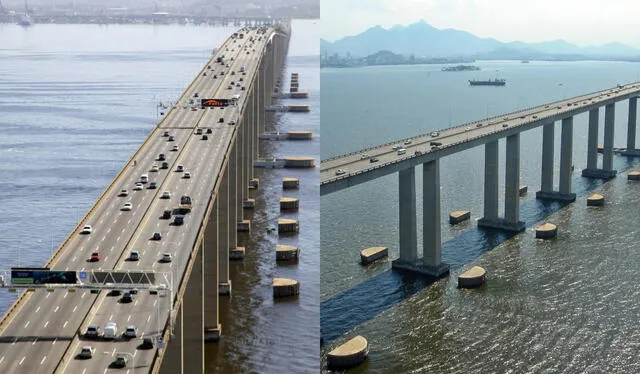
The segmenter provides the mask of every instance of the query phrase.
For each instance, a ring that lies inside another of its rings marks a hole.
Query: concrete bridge
[[[541,163],[541,186],[535,197],[542,199],[574,201],[576,196],[571,190],[573,131],[573,116],[589,111],[587,166],[582,173],[585,178],[614,178],[617,172],[613,170],[614,110],[616,102],[628,100],[629,113],[627,131],[627,146],[622,155],[640,156],[640,151],[636,146],[637,99],[640,94],[640,83],[633,83],[493,117],[446,129],[365,149],[360,151],[327,159],[321,162],[321,196],[397,172],[399,177],[399,214],[400,258],[393,261],[393,267],[438,277],[448,273],[450,267],[441,261],[441,246],[440,177],[439,160],[445,156],[479,146],[485,146],[484,207],[484,217],[477,222],[479,226],[511,231],[523,231],[526,225],[519,218],[520,132],[543,126],[543,141]],[[419,258],[417,250],[416,217],[415,166],[423,167],[423,257]],[[498,140],[506,137],[505,184],[504,215],[499,215],[499,165]],[[553,190],[554,133],[556,120],[561,123],[559,190]],[[604,145],[602,166],[597,163],[599,114],[604,106]]]
[[[0,321],[0,373],[100,373],[109,371],[118,351],[130,358],[126,371],[162,373],[205,373],[205,342],[218,340],[224,331],[219,322],[218,300],[233,293],[229,275],[229,258],[243,258],[238,231],[250,231],[251,220],[244,216],[243,203],[250,199],[250,189],[259,183],[254,177],[253,163],[259,156],[259,134],[264,133],[265,107],[271,105],[272,94],[278,84],[287,52],[290,33],[289,25],[243,28],[225,41],[188,87],[178,102],[167,113],[46,264],[51,269],[83,272],[147,272],[151,274],[169,274],[169,278],[156,276],[153,284],[97,284],[93,287],[37,288],[22,293]],[[85,334],[89,325],[104,327],[107,322],[116,322],[118,329],[116,340],[89,339]],[[191,197],[191,211],[183,215],[183,224],[163,216],[167,210],[176,213],[185,208],[180,198],[184,195]],[[130,302],[112,294],[109,289],[140,289]],[[97,349],[92,359],[80,360],[77,356],[83,346],[92,346]],[[121,334],[129,324],[137,327],[137,338],[126,339]],[[140,346],[143,337],[151,337],[156,344],[149,350]],[[205,106],[201,99],[213,99],[221,106]],[[82,234],[84,225],[92,225],[91,233]],[[134,186],[144,178],[149,180],[139,188]],[[92,252],[97,252],[100,258],[91,260]],[[124,203],[131,203],[131,210],[125,209]],[[133,250],[139,254],[136,260],[132,255]]]

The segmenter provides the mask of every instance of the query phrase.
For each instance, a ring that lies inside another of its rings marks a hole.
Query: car
[[[183,176],[184,179],[190,179],[191,177],[191,176],[190,172],[185,172]]]
[[[467,132],[471,130],[473,128],[469,127],[466,127],[465,130],[465,132]]]
[[[178,164],[176,168],[176,172],[183,172],[184,170],[184,166],[182,164]]]
[[[172,210],[170,209],[165,209],[163,212],[163,216],[162,214],[161,219],[167,219],[171,218],[172,214]]]
[[[133,301],[133,297],[131,293],[129,292],[125,292],[121,298],[120,302],[121,301],[123,303],[129,303]]]
[[[164,161],[166,158],[165,154],[161,153],[160,153],[158,157],[158,161]]]
[[[169,165],[168,162],[162,162],[161,167],[161,169],[168,169]]]
[[[237,123],[233,120],[229,121],[228,125],[234,125]]]
[[[152,240],[161,240],[162,236],[160,232],[154,232],[153,237],[152,235]]]
[[[199,96],[197,92],[195,92],[194,95],[195,98],[198,98]]]
[[[129,196],[128,195],[128,190],[126,189],[122,189],[118,195],[118,196],[123,197]]]
[[[392,150],[396,151],[397,150],[401,148],[401,146],[399,145],[394,145],[392,148]]]
[[[210,128],[209,127],[206,131],[207,134],[212,134],[212,129]]]
[[[379,159],[375,157],[371,157],[369,160],[370,163],[374,163],[379,161]]]
[[[122,293],[123,292],[119,289],[114,289],[110,291],[109,295],[112,296],[120,296]]]
[[[338,169],[337,171],[336,169],[335,175],[342,175],[346,173],[347,172],[343,169]]]
[[[202,138],[200,139],[204,140],[208,140],[208,136],[206,135],[202,135]]]
[[[417,149],[414,153],[414,155],[418,156],[423,154],[422,151],[418,150]]]
[[[561,106],[557,106],[557,109],[562,109],[562,107]]]
[[[100,326],[98,325],[93,324],[89,325],[84,335],[87,338],[98,338],[100,335]]]
[[[82,234],[91,234],[92,232],[92,226],[90,225],[85,225],[82,230],[81,233]]]
[[[224,118],[222,117],[220,117],[218,121],[220,123],[224,123]]]
[[[154,164],[153,164],[150,170],[150,172],[158,172],[159,168],[158,165]]]
[[[364,153],[366,154],[362,154],[361,157],[361,159],[365,159],[369,157],[368,154]]]
[[[127,326],[127,327],[124,333],[124,336],[128,338],[135,338],[137,335],[137,330],[136,326],[132,325],[131,326]]]
[[[157,187],[157,182],[155,181],[152,182],[151,181],[148,187],[148,189],[156,189]]]
[[[159,261],[165,263],[172,262],[172,255],[169,253],[164,253]]]
[[[100,256],[98,252],[93,252],[90,257],[90,261],[92,262],[96,262],[100,260]]]
[[[226,87],[228,88],[226,89],[231,90],[232,88],[232,86],[230,85]]]
[[[482,123],[479,123],[475,126],[478,128],[482,127],[483,126]]]
[[[128,261],[139,261],[140,257],[139,252],[135,250],[133,251],[131,251],[128,259],[130,260]]]
[[[182,225],[184,222],[184,216],[182,215],[176,215],[174,219],[174,225]]]
[[[139,349],[153,349],[155,346],[154,341],[155,343],[155,340],[149,337],[144,337],[141,344],[139,347]]]
[[[142,174],[140,178],[140,183],[145,184],[147,183],[149,179],[147,174]]]
[[[199,128],[197,129],[196,130],[196,135],[200,135],[202,134],[202,130],[203,129]]]
[[[133,190],[138,191],[143,189],[143,184],[139,182],[138,182],[134,185]]]
[[[96,350],[94,347],[90,346],[83,346],[78,356],[79,358],[88,359],[92,358]]]
[[[172,194],[168,191],[164,191],[160,198],[163,199],[170,199],[171,195]]]
[[[537,117],[537,115],[533,115],[532,118],[536,119]]]
[[[397,155],[402,155],[406,153],[406,149],[405,148],[401,148],[397,150]]]
[[[171,150],[172,151],[178,151],[178,149],[179,149],[177,145],[174,145]]]
[[[120,354],[119,353],[116,357],[115,361],[113,362],[113,366],[117,368],[123,368],[127,366],[128,362],[128,356]]]
[[[508,124],[506,123],[501,126],[504,128],[508,127]]]
[[[205,72],[204,71],[203,76],[207,76],[207,73]]]
[[[412,141],[410,140],[405,140],[404,143],[406,145],[408,145],[412,143]]]
[[[121,209],[123,211],[131,211],[132,209],[132,203],[130,202],[126,202],[128,203],[125,203]]]
[[[135,289],[130,289],[129,292],[131,295],[137,295],[138,293],[138,289],[133,288]]]
[[[169,131],[164,131],[163,136],[164,137],[168,137],[170,136]]]
[[[152,295],[156,295],[159,293],[164,294],[166,293],[164,292],[169,290],[167,285],[165,284],[160,284],[156,286],[151,288],[150,289],[150,294]]]
[[[438,137],[440,135],[439,132],[435,131],[433,132],[431,132],[430,135],[432,137]]]

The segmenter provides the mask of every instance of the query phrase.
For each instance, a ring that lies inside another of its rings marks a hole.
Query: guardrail
[[[530,111],[534,109],[542,109],[537,112],[544,111],[544,106],[550,106],[569,101],[584,100],[591,97],[609,93],[618,88],[618,91],[613,91],[616,93],[625,88],[614,87],[614,88],[607,89],[584,95],[571,98],[563,99],[540,105],[529,107],[512,112],[507,113],[455,126],[444,129],[431,131],[441,132],[475,125],[478,123],[489,122],[506,117],[517,115],[521,115],[521,113]],[[355,155],[386,146],[393,145],[408,140],[412,140],[422,137],[427,137],[430,133],[423,134],[403,139],[393,141],[351,152],[335,156],[322,160],[320,164],[341,158]]]

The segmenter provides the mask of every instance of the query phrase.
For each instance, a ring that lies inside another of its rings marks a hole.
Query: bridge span
[[[440,158],[478,146],[485,146],[484,215],[478,222],[479,226],[516,232],[525,230],[525,224],[519,218],[520,132],[543,126],[543,139],[541,163],[541,186],[535,197],[539,199],[574,201],[576,196],[571,190],[573,131],[573,116],[585,112],[589,112],[587,166],[582,172],[582,177],[608,179],[615,177],[616,173],[613,169],[615,106],[617,102],[628,99],[627,145],[622,154],[629,156],[640,156],[636,143],[637,100],[640,95],[640,83],[633,83],[608,89],[484,119],[458,126],[376,146],[321,161],[321,196],[397,172],[399,176],[399,240],[400,258],[393,261],[393,267],[438,277],[448,273],[450,267],[441,261],[441,246],[440,177],[439,162]],[[420,259],[417,251],[415,167],[420,165],[423,169],[423,255]],[[506,137],[505,184],[504,214],[499,216],[499,162],[498,141]],[[555,191],[553,186],[554,134],[556,120],[561,122],[559,189]],[[604,107],[604,141],[602,166],[597,163],[600,107]]]
[[[245,250],[238,247],[238,229],[250,229],[250,221],[244,218],[243,203],[250,198],[250,185],[255,186],[252,161],[258,158],[259,134],[264,133],[265,107],[271,105],[272,95],[278,84],[288,48],[290,29],[288,24],[241,29],[223,43],[118,174],[45,265],[51,269],[76,271],[146,271],[170,275],[168,284],[160,281],[151,287],[141,286],[130,302],[106,290],[79,288],[36,289],[22,293],[0,320],[0,373],[106,373],[112,369],[116,354],[120,352],[129,359],[126,370],[159,373],[205,373],[205,342],[219,340],[223,330],[218,317],[219,294],[227,296],[232,293],[229,271],[230,252]],[[91,339],[85,334],[89,325],[104,327],[108,321],[118,325],[118,335],[115,340]],[[191,211],[183,215],[183,224],[173,221],[183,195],[191,197]],[[97,349],[91,359],[77,359],[81,348],[89,345]],[[137,327],[137,338],[126,339],[121,334],[128,325]],[[148,336],[156,343],[152,349],[142,349],[141,340]],[[216,99],[221,106],[206,106],[202,99]],[[84,225],[91,225],[91,233],[82,234]],[[137,187],[144,174],[149,181]],[[94,252],[98,252],[99,260],[91,259]],[[172,218],[166,218],[166,210],[171,211]]]

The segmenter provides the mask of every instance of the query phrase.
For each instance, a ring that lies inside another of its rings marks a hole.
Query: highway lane
[[[65,336],[67,331],[72,334],[77,328],[83,318],[76,319],[71,322],[67,319],[63,323],[61,319],[68,318],[69,315],[73,316],[75,315],[82,316],[86,314],[86,311],[95,297],[93,294],[85,299],[90,301],[82,304],[83,299],[87,296],[87,292],[80,292],[73,294],[62,293],[58,292],[52,298],[50,292],[45,295],[37,295],[36,299],[39,303],[45,305],[34,305],[32,309],[31,304],[23,310],[30,310],[39,311],[43,309],[57,311],[53,314],[62,316],[60,320],[48,321],[43,322],[47,326],[43,329],[52,328],[56,332]],[[20,313],[19,317],[27,320],[23,326],[17,317],[9,326],[3,335],[8,335],[14,332],[10,328],[15,325],[17,331],[15,335],[42,335],[42,330],[38,324],[29,322],[29,313]],[[92,214],[86,221],[91,221],[93,216],[97,217],[102,215],[103,222],[112,216],[107,212],[117,212],[120,217],[124,214],[119,210],[122,203],[116,199],[109,199],[107,194],[105,201],[112,201],[106,206],[100,201]],[[86,257],[78,255],[78,252],[73,250],[71,251],[67,249],[79,243],[78,238],[73,238],[65,249],[64,255],[60,257],[56,268],[60,268],[63,265],[72,265],[84,261]],[[12,344],[12,351],[17,350],[31,357],[33,352],[37,357],[37,352],[45,352],[42,361],[47,361],[46,356],[47,348],[42,348],[37,340],[34,345],[32,342]],[[126,174],[119,179],[125,179],[122,177],[131,177],[127,184],[129,184],[140,177],[136,173],[140,167],[150,167],[153,161],[146,156],[144,160],[139,160],[137,167],[133,168],[136,169]],[[112,259],[107,258],[112,255],[106,255],[103,261],[93,264],[86,264],[85,268],[98,267],[109,268],[115,264],[118,256],[114,254]],[[209,85],[210,83],[196,77],[196,83],[191,90],[187,90],[183,96],[187,96],[192,92],[204,89],[203,85]],[[162,140],[150,143],[154,146],[149,150],[145,147],[143,154],[148,155],[157,154],[162,144]],[[196,116],[200,113],[196,113],[189,111],[178,111],[180,117],[174,117],[174,120],[185,121],[191,120],[187,116]],[[139,194],[144,198],[140,200],[132,199],[134,202],[134,212],[136,209],[136,205],[140,206],[144,206],[145,202],[149,203],[154,199],[150,198],[144,199],[145,194]],[[58,350],[65,345],[59,342],[44,344],[47,345],[52,344],[48,349],[50,353],[55,349]],[[18,356],[10,352],[0,352],[5,354],[0,357],[0,371],[4,362],[9,362],[9,360],[2,360],[2,357],[13,357]],[[38,371],[43,370],[48,370],[50,367],[42,366],[43,362],[40,362],[38,367],[34,361],[29,360]],[[87,248],[81,248],[82,254],[85,250],[87,255],[95,248],[90,244],[86,244]],[[49,304],[57,304],[62,302],[61,307],[71,309],[67,312],[66,310],[60,310],[58,315],[58,309],[61,309],[59,305],[49,307]],[[100,233],[98,226],[94,226],[95,231],[90,235],[84,237],[95,237],[95,235]],[[22,366],[25,360],[17,360],[18,366]],[[60,355],[49,354],[49,362],[52,362],[51,357]],[[128,220],[124,227],[130,227],[130,220]],[[65,299],[70,295],[71,298],[79,298],[79,300]],[[30,334],[31,331],[23,331],[31,328],[34,329],[33,334]],[[23,367],[19,370],[30,370],[30,367]],[[112,188],[112,190],[118,191],[120,186]],[[120,239],[125,240],[128,235],[123,235]],[[30,344],[32,346],[28,348],[20,346]],[[110,252],[117,246],[112,245]],[[116,220],[113,225],[122,220]],[[110,229],[116,232],[112,225]],[[10,367],[10,371],[15,369],[15,367]],[[71,257],[70,261],[64,257]],[[152,178],[153,173],[148,173]],[[115,241],[120,245],[120,240]],[[78,308],[78,303],[80,303],[81,308]],[[180,140],[176,138],[176,144]],[[132,183],[129,187],[129,191],[132,187]],[[105,265],[110,262],[112,265]],[[132,212],[123,212],[126,213],[134,213]],[[59,300],[52,300],[55,298]],[[38,293],[43,294],[40,291]]]
[[[618,87],[550,103],[516,112],[476,121],[470,123],[439,131],[439,135],[435,137],[425,134],[410,138],[411,144],[403,144],[405,139],[364,150],[322,161],[321,166],[321,184],[344,177],[350,174],[392,161],[397,161],[413,155],[416,150],[423,152],[431,152],[429,142],[434,141],[441,142],[443,147],[456,142],[509,129],[533,121],[541,120],[546,116],[562,114],[583,107],[594,104],[598,100],[610,100],[616,96],[620,96],[639,91],[640,84],[636,83]],[[391,149],[393,145],[403,146],[407,151],[405,155],[397,155],[395,150]],[[369,163],[369,157],[378,157],[379,161],[375,163]],[[337,169],[342,169],[347,172],[341,176],[336,175]]]
[[[199,148],[180,154],[186,156],[179,161],[185,166],[185,170],[192,173],[194,179],[182,179],[180,173],[167,179],[161,188],[174,192],[171,205],[165,200],[158,199],[149,211],[147,223],[139,236],[132,243],[129,249],[137,248],[142,251],[141,260],[135,263],[122,261],[122,268],[154,269],[159,271],[175,269],[181,274],[187,263],[189,250],[192,246],[196,236],[199,220],[192,218],[204,215],[204,204],[212,187],[222,162],[222,158],[235,128],[226,124],[232,118],[237,120],[237,111],[227,108],[224,112],[225,123],[218,124],[217,120],[221,111],[217,113],[205,109],[205,117],[209,117],[207,125],[214,129],[208,141],[201,140],[201,136],[194,135],[186,147],[193,146]],[[141,291],[133,305],[119,305],[114,310],[113,305],[118,301],[103,297],[100,309],[90,322],[101,325],[112,320],[122,329],[129,324],[135,324],[139,329],[139,335],[157,334],[158,323],[156,313],[149,313],[148,309],[142,310],[136,309],[136,305],[149,305],[153,300],[157,308],[158,296],[151,295]],[[193,212],[187,215],[185,224],[181,227],[170,226],[169,221],[157,219],[165,208],[176,206],[180,195],[185,193],[195,198]],[[74,361],[69,363],[67,372],[81,372],[90,368],[105,367],[114,359],[112,347],[114,343],[102,342],[91,343],[98,347],[98,351],[111,352],[111,354],[93,358],[90,363],[83,361]],[[133,340],[127,343],[121,341],[117,345],[119,350],[127,351],[140,356],[136,357],[136,366],[145,363],[150,363],[155,351],[135,351],[140,340]],[[149,249],[148,237],[156,230],[163,232],[163,240],[151,246],[158,249]],[[170,264],[158,264],[158,260],[163,252],[173,253],[174,259]],[[231,68],[238,70],[240,66],[250,67],[245,58],[239,58]],[[167,317],[166,306],[159,312],[163,327]],[[72,346],[71,352],[79,350],[80,344]],[[233,79],[232,75],[227,75],[224,83]],[[202,183],[203,176],[210,183]]]

